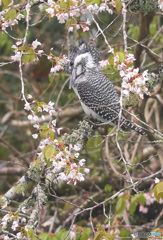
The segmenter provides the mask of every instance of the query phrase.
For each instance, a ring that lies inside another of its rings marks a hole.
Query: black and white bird
[[[120,98],[113,84],[109,80],[101,71],[100,62],[99,64],[100,59],[100,55],[94,47],[83,44],[78,48],[74,48],[71,52],[69,59],[69,63],[64,66],[65,71],[71,73],[69,87],[70,88],[72,87],[78,97],[85,112],[89,117],[99,122],[108,124],[113,125],[117,125],[120,120],[120,126],[124,129],[129,128],[137,132],[142,135],[146,135],[142,128],[126,119],[125,114],[124,116],[123,110],[120,118],[119,116],[120,110]]]

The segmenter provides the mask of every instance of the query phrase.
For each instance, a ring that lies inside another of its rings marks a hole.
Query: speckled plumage
[[[78,96],[84,111],[90,117],[94,119],[103,123],[108,123],[112,125],[117,125],[119,120],[120,104],[120,99],[116,90],[114,86],[104,74],[100,70],[100,63],[99,65],[100,56],[98,52],[92,47],[87,46],[84,44],[76,50],[74,55],[70,54],[72,63],[71,64],[72,68],[71,69],[70,88],[73,87],[74,91]],[[125,115],[122,113],[120,120],[120,126],[123,128],[129,128],[143,135],[147,134],[142,130],[142,128],[133,123],[126,119]]]

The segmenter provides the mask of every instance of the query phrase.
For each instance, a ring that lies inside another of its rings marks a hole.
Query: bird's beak
[[[69,88],[70,90],[71,88],[74,84],[76,77],[76,72],[74,68],[70,77]]]

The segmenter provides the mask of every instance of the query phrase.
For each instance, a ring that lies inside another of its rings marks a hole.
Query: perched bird
[[[85,44],[83,44],[78,48],[73,49],[71,53],[69,58],[69,62],[64,67],[65,71],[71,73],[69,88],[73,88],[78,97],[85,112],[89,117],[102,123],[107,123],[111,125],[117,125],[120,120],[120,127],[124,129],[129,128],[137,132],[142,135],[146,135],[142,128],[133,123],[126,119],[126,118],[122,110],[121,118],[119,115],[120,111],[120,99],[116,90],[114,86],[105,75],[101,72],[99,63],[100,59],[100,55],[94,47],[89,46]]]

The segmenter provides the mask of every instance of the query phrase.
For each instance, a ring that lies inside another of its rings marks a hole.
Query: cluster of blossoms
[[[87,5],[85,1],[85,0],[78,1],[74,0],[70,1],[66,1],[62,2],[63,3],[59,5],[59,4],[52,0],[48,0],[49,9],[47,7],[46,12],[52,17],[50,18],[56,17],[61,24],[66,22],[66,28],[67,26],[69,32],[71,32],[75,29],[81,29],[84,31],[82,32],[89,31],[89,29],[90,21],[88,20],[85,22],[78,22],[77,18],[89,12],[94,14],[98,14],[99,12],[106,11],[110,14],[114,13],[113,12],[113,8],[115,7],[115,1],[113,0],[102,0],[99,6],[97,3]]]
[[[53,62],[55,62],[56,65],[51,68],[50,72],[54,74],[55,73],[58,71],[63,70],[63,64],[69,62],[69,59],[64,55],[63,54],[62,58],[60,58],[56,57],[51,54],[47,57],[48,59],[49,60]],[[51,50],[53,50],[52,48]]]
[[[84,173],[89,173],[89,169],[83,167],[85,163],[86,159],[78,159],[79,155],[80,148],[76,145],[73,146],[70,144],[67,146],[60,141],[56,139],[52,140],[50,139],[52,138],[48,137],[44,139],[43,139],[40,144],[40,149],[41,151],[42,152],[38,153],[39,158],[41,158],[44,162],[44,159],[49,157],[50,164],[52,168],[52,170],[56,175],[57,176],[55,180],[56,181],[66,181],[68,184],[72,182],[75,186],[78,180],[79,181],[84,181]]]
[[[136,68],[136,70],[133,66],[133,61],[135,61],[134,55],[127,52],[125,52],[124,55],[121,53],[115,53],[113,59],[114,63],[114,67],[116,67],[116,70],[117,68],[122,79],[122,94],[126,97],[128,98],[130,92],[134,92],[139,95],[139,97],[143,99],[144,97],[144,93],[148,95],[150,94],[147,87],[146,88],[146,83],[148,80],[148,71],[145,71],[141,74],[139,74],[139,68]],[[109,60],[102,60],[100,63],[102,68],[110,64]]]
[[[24,225],[26,224],[26,218],[24,217],[19,216],[19,213],[18,212],[16,213],[11,212],[7,214],[2,218],[2,223],[1,223],[3,231],[4,230],[10,225],[12,230],[15,232],[18,232],[15,237],[17,238],[15,239],[23,239],[21,231],[23,230],[24,232],[28,232],[29,228],[28,225]],[[7,234],[4,238],[4,240],[9,240],[11,238],[8,235]],[[12,240],[14,238],[12,237],[11,237]]]
[[[16,42],[16,44],[12,45],[12,47],[14,50],[15,55],[11,56],[11,59],[14,61],[20,61],[20,59],[22,55],[22,50],[24,55],[27,55],[32,57],[31,60],[37,60],[38,60],[37,55],[39,56],[40,55],[43,53],[43,50],[36,50],[38,46],[42,45],[37,39],[36,40],[32,42],[31,46],[22,46],[23,42],[21,41]],[[33,58],[34,56],[34,59]]]
[[[150,190],[153,190],[147,193],[143,193],[142,196],[144,197],[145,201],[145,206],[141,204],[139,206],[139,212],[145,213],[145,215],[148,211],[148,206],[152,205],[155,201],[156,203],[156,199],[154,195],[153,188],[155,185],[156,184],[160,181],[159,180],[158,178],[155,178],[155,183],[152,183],[150,187]],[[130,205],[132,201],[132,197],[130,202],[130,200],[129,198],[126,202],[126,206],[129,211]],[[163,201],[161,198],[158,203],[161,204],[163,203]],[[118,195],[121,196],[125,195],[125,193],[123,192]]]
[[[75,145],[73,146],[70,144],[66,145],[62,143],[63,142],[54,138],[55,134],[60,135],[61,128],[56,128],[56,120],[53,120],[50,124],[41,126],[38,122],[39,118],[37,115],[40,114],[43,120],[46,119],[42,112],[48,112],[52,117],[56,113],[54,107],[54,103],[50,101],[47,105],[43,102],[39,102],[34,100],[30,103],[26,102],[24,109],[31,112],[31,104],[37,105],[33,109],[32,113],[28,115],[28,120],[37,122],[33,126],[38,132],[32,135],[34,139],[38,139],[39,134],[42,139],[39,146],[39,151],[38,156],[42,161],[46,161],[51,166],[54,173],[58,173],[56,180],[60,180],[65,181],[68,183],[72,182],[75,184],[79,181],[84,181],[84,173],[88,173],[89,169],[83,167],[85,163],[85,159],[78,159],[80,150],[79,146]],[[27,98],[32,99],[32,95],[28,95]]]
[[[1,16],[0,17],[0,23],[2,31],[6,31],[6,28],[10,27],[12,30],[12,27],[18,24],[21,19],[24,19],[24,15],[20,13],[15,17],[15,19],[8,18],[7,21],[5,17]]]
[[[45,120],[44,112],[48,113],[50,116],[54,116],[56,112],[54,108],[54,102],[51,102],[51,101],[47,104],[43,102],[39,102],[35,99],[31,101],[33,102],[26,102],[24,106],[24,109],[31,112],[28,116],[28,120],[36,122],[33,126],[33,127],[39,131],[40,129],[41,127],[39,123],[38,124],[39,119],[38,115],[40,115],[43,121],[44,120]],[[39,135],[39,132],[31,136],[35,139],[37,139]],[[27,96],[27,99],[33,99],[33,98],[29,93]],[[55,132],[55,130],[52,126],[51,129],[51,131]],[[32,108],[31,105],[34,104],[36,105]],[[53,121],[52,121],[53,123],[55,122]]]
[[[158,0],[158,4],[161,11],[162,10],[163,12],[163,0]]]

